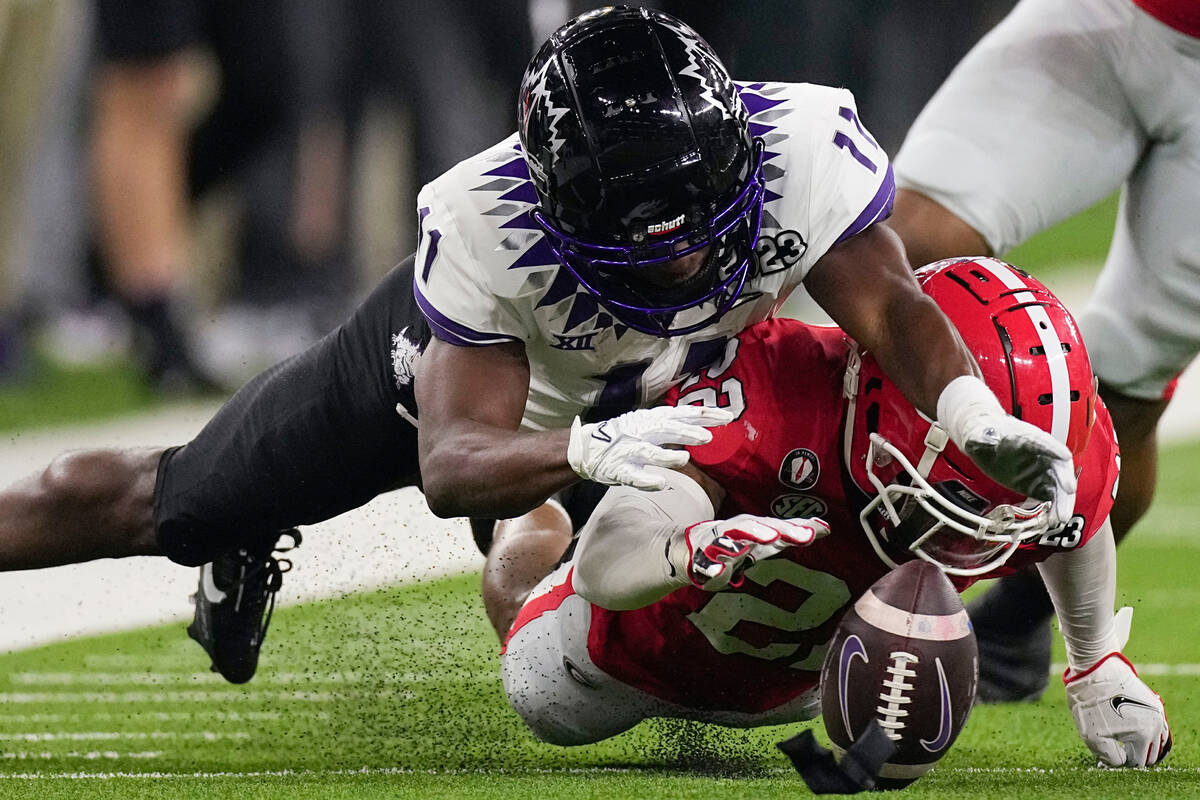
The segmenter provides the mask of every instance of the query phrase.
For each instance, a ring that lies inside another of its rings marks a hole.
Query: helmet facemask
[[[1049,503],[1029,501],[1024,505],[999,504],[986,511],[987,502],[956,481],[942,481],[934,485],[888,440],[876,433],[871,433],[866,460],[866,477],[877,493],[860,514],[860,521],[877,555],[892,568],[911,554],[933,563],[950,575],[975,576],[987,573],[1003,565],[1016,551],[1020,545],[1038,540],[1049,530]],[[894,464],[901,470],[887,483],[876,473],[877,466]],[[941,429],[932,422],[931,431]]]
[[[557,259],[618,321],[638,331],[662,337],[686,334],[712,324],[733,307],[741,293],[756,257],[754,250],[760,232],[765,190],[763,174],[763,144],[755,139],[752,167],[744,186],[731,203],[710,216],[695,208],[678,226],[689,230],[676,234],[672,230],[656,233],[642,224],[633,226],[629,245],[605,245],[586,242],[556,227],[539,208],[532,212],[533,219],[542,228]],[[645,271],[706,249],[704,263],[696,274],[681,282],[667,283],[646,278]],[[675,325],[676,314],[709,305],[712,310],[702,318]]]

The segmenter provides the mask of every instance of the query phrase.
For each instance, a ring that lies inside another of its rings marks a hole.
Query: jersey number
[[[842,106],[839,110],[839,116],[848,123],[852,123],[853,129],[859,136],[859,140],[857,144],[852,136],[841,130],[835,132],[833,139],[834,145],[847,151],[855,160],[874,174],[878,171],[878,166],[863,151],[872,148],[877,150],[878,146],[863,127],[853,109]],[[858,144],[869,145],[861,148]]]
[[[746,405],[742,382],[736,378],[728,378],[715,386],[705,386],[689,389],[704,379],[716,380],[730,368],[735,360],[740,340],[735,338],[728,341],[722,359],[705,370],[696,373],[681,385],[681,391],[676,401],[677,406],[692,405],[725,408],[735,415],[735,420],[740,418],[745,411]]]
[[[1076,547],[1081,540],[1086,521],[1082,515],[1074,515],[1064,526],[1049,531],[1042,535],[1038,541],[1039,546],[1056,547],[1067,549]]]
[[[718,652],[725,654],[740,653],[768,660],[790,659],[789,666],[797,670],[819,671],[827,648],[827,642],[809,644],[792,641],[781,641],[753,644],[735,634],[734,629],[742,622],[755,623],[784,631],[791,635],[815,629],[832,619],[852,598],[846,583],[835,576],[806,567],[784,557],[760,562],[746,571],[745,579],[765,587],[779,580],[805,592],[809,596],[794,610],[790,611],[747,593],[730,591],[716,593],[703,608],[687,617]]]
[[[591,377],[603,384],[593,404],[581,414],[582,422],[589,423],[606,420],[640,407],[643,402],[643,375],[653,362],[649,359],[619,364],[602,374]],[[729,367],[738,340],[721,338],[697,341],[690,344],[684,359],[684,369],[690,371],[693,364],[701,365],[712,359],[714,346],[719,354],[724,346],[725,359],[717,365],[723,371]]]

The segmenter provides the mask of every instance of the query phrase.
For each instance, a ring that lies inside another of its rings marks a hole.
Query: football
[[[821,703],[824,722],[835,756],[839,758],[874,718],[898,748],[879,772],[878,787],[897,788],[910,784],[934,766],[950,747],[965,724],[975,697],[978,661],[975,636],[960,597],[946,576],[934,565],[919,559],[907,562],[888,573],[862,595],[840,623],[825,658],[821,674]]]

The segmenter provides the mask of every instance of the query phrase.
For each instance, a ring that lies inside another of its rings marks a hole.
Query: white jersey
[[[662,339],[619,324],[559,263],[529,213],[537,200],[516,135],[459,164],[423,188],[418,199],[420,226],[415,282],[416,299],[437,337],[459,346],[482,346],[510,341],[523,341],[530,367],[530,386],[522,427],[528,429],[566,428],[577,414],[594,420],[660,402],[671,385],[722,353],[728,338],[771,315],[829,248],[890,214],[895,189],[889,158],[860,123],[852,94],[846,90],[808,84],[738,83],[738,91],[749,113],[751,133],[765,143],[766,198],[757,258],[735,307],[713,324],[688,334]],[[708,304],[679,314],[679,325],[712,313]]]

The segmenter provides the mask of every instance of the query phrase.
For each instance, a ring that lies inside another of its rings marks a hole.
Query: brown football
[[[964,726],[976,693],[978,658],[975,636],[958,592],[937,566],[919,559],[904,563],[876,582],[843,617],[827,652],[821,675],[822,717],[835,754],[839,758],[872,719],[876,719],[899,748],[880,771],[880,788],[900,788],[922,776],[946,753]]]

